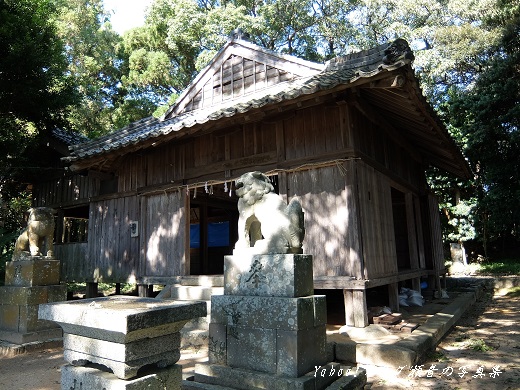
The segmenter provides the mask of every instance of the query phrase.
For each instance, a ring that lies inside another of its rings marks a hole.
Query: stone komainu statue
[[[304,215],[300,202],[293,198],[288,206],[281,196],[273,192],[274,188],[267,176],[260,172],[248,172],[236,180],[236,193],[239,198],[238,205],[239,216],[238,227],[238,240],[235,247],[235,251],[246,250],[254,254],[297,253],[302,253],[302,245],[305,233],[304,226]]]
[[[45,255],[49,257],[53,257],[54,216],[55,210],[50,208],[42,207],[38,207],[29,209],[29,218],[27,223],[27,227],[17,239],[12,258],[13,261],[21,260],[23,252],[30,251],[31,256]],[[45,252],[43,251],[43,247],[45,248]]]

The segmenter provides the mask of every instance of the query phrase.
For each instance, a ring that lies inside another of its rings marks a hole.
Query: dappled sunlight
[[[147,212],[145,224],[147,231],[142,233],[145,237],[146,272],[150,275],[163,275],[166,271],[168,275],[180,274],[178,270],[182,265],[184,257],[184,240],[185,232],[183,228],[185,221],[185,210],[181,207],[183,203],[181,200],[182,196],[178,193],[170,193],[165,196],[152,196],[147,199]]]
[[[151,234],[147,244],[147,259],[156,262],[163,264],[165,261],[163,256],[160,251],[160,245],[161,241],[167,234],[167,230],[163,227],[159,227]]]
[[[304,253],[308,253],[314,256],[314,276],[356,275],[351,266],[359,261],[359,255],[346,244],[349,232],[349,211],[347,205],[347,198],[351,195],[346,188],[345,178],[336,166],[301,172],[293,172],[288,176],[289,198],[295,197],[301,202],[304,213],[306,230],[304,244]]]

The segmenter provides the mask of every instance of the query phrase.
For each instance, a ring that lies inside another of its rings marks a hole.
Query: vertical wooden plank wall
[[[88,266],[83,269],[83,280],[92,281],[117,281],[126,280],[134,274],[136,270],[139,250],[138,238],[130,236],[130,221],[138,221],[139,211],[139,201],[136,195],[119,198],[99,201],[90,203],[89,232],[89,242],[87,254]]]
[[[349,219],[349,211],[347,205],[347,192],[345,186],[345,173],[342,167],[334,166],[286,173],[286,189],[279,189],[286,194],[289,201],[293,196],[300,200],[305,213],[305,224],[306,234],[304,242],[304,252],[314,255],[314,276],[358,276],[359,272],[358,264],[359,254],[345,246],[350,229],[348,225]]]
[[[37,207],[46,206],[54,206],[59,204],[79,202],[88,200],[88,198],[94,195],[97,188],[95,180],[88,176],[78,175],[72,175],[58,178],[35,184],[33,192],[33,205]]]
[[[142,211],[146,213],[141,219],[144,226],[143,235],[143,244],[141,261],[144,261],[143,271],[145,276],[174,276],[187,274],[186,253],[185,243],[186,239],[186,222],[187,214],[185,210],[185,194],[182,190],[143,197],[144,206]]]
[[[83,282],[87,273],[88,265],[87,248],[88,242],[84,242],[82,243],[71,243],[55,245],[54,250],[56,259],[60,260],[60,277],[62,281],[73,282],[71,281]]]
[[[367,279],[377,278],[398,273],[397,262],[391,198],[391,188],[388,178],[373,168],[359,160],[356,165],[357,169],[359,202],[359,213],[361,221],[361,232],[363,243],[363,252]]]
[[[346,131],[342,121],[342,110],[337,106],[319,106],[296,111],[294,116],[283,121],[285,157],[287,161],[296,160],[310,157],[314,158],[343,149],[348,146],[348,138],[345,133]],[[272,143],[272,140],[277,138],[271,138],[268,142]]]

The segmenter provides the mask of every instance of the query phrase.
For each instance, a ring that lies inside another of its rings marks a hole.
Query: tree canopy
[[[454,86],[450,94],[447,119],[456,130],[463,143],[465,152],[472,166],[475,176],[474,184],[477,203],[476,214],[476,226],[487,249],[487,243],[499,240],[502,246],[512,238],[519,239],[520,230],[520,161],[519,157],[520,147],[520,56],[520,4],[501,0],[499,11],[483,22],[490,27],[499,27],[501,31],[500,39],[496,43],[483,51],[480,62],[481,70],[470,86]]]
[[[438,171],[429,173],[430,183],[440,196],[446,224],[445,239],[464,241],[476,239],[485,243],[511,239],[516,242],[519,238],[520,201],[518,124],[519,118],[519,3],[503,0],[155,0],[147,12],[144,25],[133,29],[120,36],[110,26],[110,11],[103,9],[103,0],[0,0],[0,141],[7,154],[0,158],[9,160],[35,134],[55,126],[62,126],[93,137],[116,130],[135,120],[151,115],[160,115],[222,46],[237,27],[247,32],[250,40],[269,49],[314,61],[322,62],[339,55],[364,49],[400,37],[409,41],[415,52],[415,69],[424,92],[467,157],[475,173],[475,179],[463,182]]]
[[[0,147],[2,151],[0,155],[0,187],[4,184],[13,170],[23,163],[20,159],[26,146],[32,141],[39,132],[45,132],[56,126],[65,125],[69,106],[75,102],[75,93],[73,87],[73,78],[66,74],[67,61],[63,53],[63,43],[57,35],[55,25],[47,18],[52,12],[52,3],[47,0],[1,0],[0,5]]]

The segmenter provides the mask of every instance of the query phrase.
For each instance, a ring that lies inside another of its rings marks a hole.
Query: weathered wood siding
[[[56,259],[60,260],[61,272],[61,280],[70,282],[74,281],[83,282],[87,276],[87,270],[89,267],[87,254],[88,242],[81,243],[54,244],[54,250]]]
[[[118,198],[98,201],[90,203],[89,230],[89,238],[87,255],[88,263],[84,270],[84,280],[93,281],[124,281],[136,275],[138,263],[139,241],[138,237],[131,237],[130,222],[139,220],[139,199],[135,196],[129,196]]]
[[[287,161],[296,160],[300,160],[306,158],[320,158],[327,159],[328,155],[348,147],[348,139],[344,122],[344,107],[332,106],[319,106],[297,111],[293,117],[283,121],[285,157]]]
[[[428,265],[430,246],[423,243],[421,221],[428,224],[418,195],[425,187],[423,168],[410,151],[399,143],[357,109],[340,100],[279,113],[251,123],[229,125],[197,137],[189,137],[130,154],[122,158],[114,175],[118,180],[118,191],[124,195],[93,201],[90,206],[89,237],[86,267],[78,272],[87,279],[125,280],[133,276],[164,276],[185,275],[189,273],[189,247],[187,201],[183,185],[191,185],[214,179],[223,181],[249,170],[280,170],[280,193],[288,197],[297,196],[305,208],[306,230],[305,250],[315,256],[314,269],[315,276],[348,276],[372,279],[398,274],[392,208],[391,187],[397,183],[406,195],[406,221],[410,238],[411,269]],[[139,238],[130,238],[129,224],[131,220],[139,221]]]
[[[364,259],[366,278],[369,279],[381,277],[398,273],[397,264],[392,208],[391,187],[387,177],[368,165],[360,161],[356,164],[358,181],[359,210]]]
[[[278,83],[294,79],[293,74],[257,61],[248,59],[237,55],[233,55],[226,60],[206,82],[202,88],[187,104],[184,111],[189,111],[222,103],[224,101],[232,99]]]
[[[353,194],[347,190],[345,175],[350,174],[343,165],[287,173],[280,182],[280,191],[286,193],[288,199],[295,197],[301,202],[304,210],[306,231],[304,243],[304,252],[314,255],[314,276],[352,276],[357,277],[361,276],[359,245],[352,243],[351,231],[357,228],[349,226],[349,222],[355,221],[347,205],[352,202]]]
[[[147,169],[147,162],[141,153],[137,153],[125,157],[120,168],[116,173],[118,181],[118,191],[121,192],[134,191],[146,185]],[[167,167],[163,167],[163,172],[168,172]]]
[[[318,162],[340,157],[349,145],[347,129],[345,125],[345,106],[339,107],[335,105],[310,107],[304,110],[297,110],[282,117],[241,125],[235,125],[221,131],[179,142],[174,142],[128,156],[121,165],[117,175],[119,183],[119,191],[130,191],[149,186],[168,185],[174,187],[184,180],[191,182],[213,178],[225,179],[222,174],[226,171],[253,169],[263,170],[275,168],[280,163],[289,166],[293,163],[298,165],[303,164],[310,158]]]
[[[71,205],[88,202],[88,198],[97,195],[99,191],[99,181],[89,176],[77,175],[65,176],[34,184],[33,192],[33,205],[37,207],[53,207],[61,205]]]
[[[365,160],[386,174],[391,176],[393,180],[398,180],[401,184],[406,185],[415,189],[421,189],[425,187],[425,180],[424,165],[412,156],[413,150],[409,150],[401,145],[381,128],[368,119],[360,112],[354,108],[350,108],[349,112],[352,125],[352,136],[354,147],[357,151],[362,153]]]
[[[155,195],[147,196],[142,199],[142,220],[143,227],[141,240],[142,254],[140,270],[140,275],[153,276],[171,276],[186,275],[189,268],[186,262],[186,254],[187,214],[185,210],[185,194],[177,191]]]

